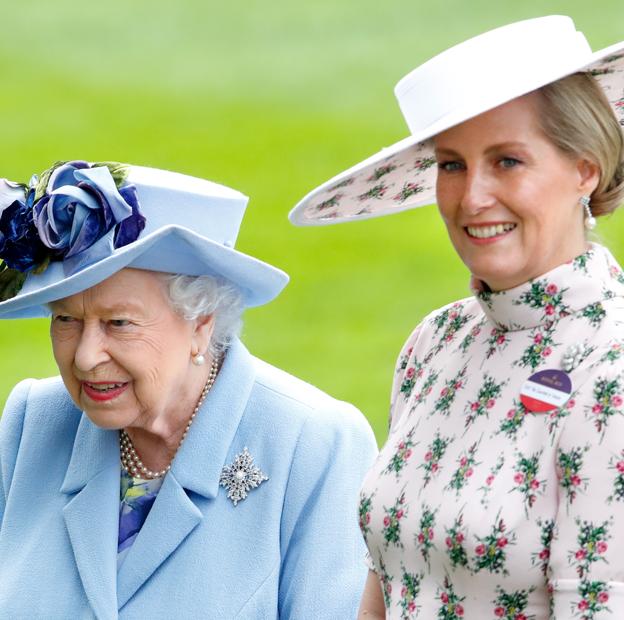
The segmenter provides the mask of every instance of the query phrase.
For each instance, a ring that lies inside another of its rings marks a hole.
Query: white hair
[[[240,289],[223,279],[207,275],[198,276],[170,275],[166,277],[170,303],[174,311],[187,320],[193,320],[202,316],[213,315],[214,327],[209,348],[210,355],[221,355],[227,348],[232,340],[238,336],[242,327],[242,313],[244,309],[243,297]]]

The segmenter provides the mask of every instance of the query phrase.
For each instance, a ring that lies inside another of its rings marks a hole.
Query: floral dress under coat
[[[369,548],[371,567],[380,578],[389,619],[471,620],[624,619],[624,274],[606,248],[595,245],[586,253],[535,280],[503,293],[482,293],[434,312],[413,332],[400,355],[394,381],[389,439],[362,485],[359,523]],[[533,374],[544,369],[564,370],[571,345],[581,345],[568,375],[572,384],[570,398],[548,413],[531,413],[520,400],[524,382]]]

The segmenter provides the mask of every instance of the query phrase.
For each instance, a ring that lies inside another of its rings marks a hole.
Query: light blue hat
[[[258,306],[273,300],[289,282],[287,274],[271,265],[235,250],[234,246],[248,200],[246,196],[232,189],[206,180],[158,169],[112,163],[90,163],[76,161],[57,164],[25,186],[0,179],[0,288],[0,318],[45,317],[50,314],[45,304],[83,291],[101,282],[125,267],[188,275],[214,275],[225,279],[241,289],[246,306]]]

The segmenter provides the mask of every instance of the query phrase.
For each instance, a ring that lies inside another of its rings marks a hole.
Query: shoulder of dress
[[[68,408],[73,409],[80,415],[69,395],[60,376],[43,379],[26,379],[17,384],[11,392],[7,400],[5,412],[9,413],[15,409],[20,409],[29,415],[45,414],[46,416],[53,415],[54,410],[63,409],[64,413]]]
[[[334,428],[347,428],[356,429],[367,434],[372,433],[364,415],[352,404],[335,398],[316,387],[294,376],[259,359],[255,358],[256,373],[255,384],[250,397],[250,404],[259,403],[267,420],[278,425],[298,423],[303,425],[309,420]]]

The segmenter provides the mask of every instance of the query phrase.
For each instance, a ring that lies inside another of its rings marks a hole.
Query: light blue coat
[[[120,494],[118,433],[97,428],[73,404],[59,379],[22,381],[12,392],[0,423],[0,619],[58,619],[248,619],[347,620],[355,617],[366,574],[363,543],[358,529],[357,500],[359,485],[377,450],[370,428],[358,410],[256,359],[237,341],[232,345],[218,377],[177,456],[142,529],[118,573],[116,559]],[[268,479],[235,507],[219,484],[220,471],[246,446]]]

